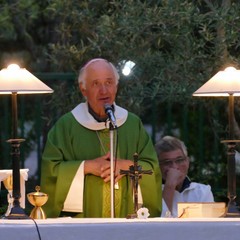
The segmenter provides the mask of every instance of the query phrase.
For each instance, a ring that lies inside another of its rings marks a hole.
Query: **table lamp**
[[[236,177],[235,168],[236,170],[235,161],[235,147],[237,142],[240,142],[240,140],[236,140],[234,134],[234,96],[240,96],[240,70],[238,70],[233,67],[227,67],[224,71],[220,71],[216,74],[208,81],[196,91],[193,94],[193,96],[208,97],[228,97],[228,125],[229,130],[228,135],[228,139],[220,142],[227,144],[227,165],[228,171],[227,169],[228,185],[228,197],[229,201],[226,216],[229,217],[240,217],[240,213],[239,209],[236,204]]]
[[[20,68],[17,64],[12,64],[5,68],[0,71],[0,94],[11,94],[12,102],[12,138],[6,141],[11,144],[12,169],[13,183],[13,206],[10,213],[6,218],[13,219],[23,219],[28,218],[24,211],[20,206],[20,202],[19,200],[21,196],[20,191],[20,144],[25,140],[17,137],[18,122],[17,101],[17,94],[30,94],[51,93],[54,91],[24,68]]]

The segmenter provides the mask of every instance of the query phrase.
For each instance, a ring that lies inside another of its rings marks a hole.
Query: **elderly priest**
[[[139,203],[148,209],[150,213],[150,217],[159,217],[161,210],[161,174],[159,169],[157,157],[151,139],[145,130],[139,117],[114,103],[118,87],[119,74],[113,64],[104,59],[97,58],[91,60],[80,70],[79,79],[79,85],[81,92],[86,99],[86,102],[80,104],[60,118],[49,132],[42,158],[41,181],[41,190],[49,195],[49,199],[47,203],[44,207],[47,217],[54,217],[65,216],[94,218],[111,217],[110,200],[111,191],[110,187],[111,171],[110,162],[111,156],[109,130],[109,116],[106,112],[105,108],[106,104],[112,108],[116,119],[117,137],[113,139],[117,150],[115,173],[114,177],[115,183],[114,195],[115,203],[115,217],[125,217],[134,211],[133,192],[130,178],[126,175],[120,174],[120,170],[128,170],[133,163],[133,156],[136,152],[139,157],[138,165],[141,165],[143,170],[153,170],[153,175],[143,175],[139,183]]]

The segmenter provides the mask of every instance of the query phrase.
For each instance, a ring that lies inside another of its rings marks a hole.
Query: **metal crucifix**
[[[134,199],[134,214],[132,214],[128,215],[128,218],[135,218],[137,217],[138,205],[138,187],[139,181],[142,177],[142,174],[150,174],[150,175],[154,172],[151,170],[142,170],[142,166],[138,165],[138,155],[136,152],[133,156],[134,160],[134,165],[129,166],[129,170],[120,170],[120,174],[124,174],[129,176],[131,178],[133,187]]]

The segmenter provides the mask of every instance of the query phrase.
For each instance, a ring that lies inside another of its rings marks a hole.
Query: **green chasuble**
[[[65,216],[94,218],[109,217],[110,201],[110,183],[106,184],[101,177],[90,174],[84,175],[83,206],[83,212],[66,212],[62,211],[65,200],[74,177],[81,163],[85,160],[89,160],[94,159],[105,154],[105,151],[109,151],[109,143],[106,134],[109,134],[109,129],[90,129],[82,125],[71,111],[60,118],[49,132],[42,158],[41,179],[41,191],[47,193],[49,197],[48,201],[43,207],[48,218],[54,217]],[[129,159],[133,161],[134,152],[139,154],[139,165],[141,165],[143,170],[153,170],[153,175],[143,175],[139,182],[141,189],[143,200],[143,206],[149,209],[150,217],[160,217],[161,211],[161,176],[157,158],[151,139],[145,130],[140,119],[132,113],[128,113],[125,122],[118,125],[118,158],[123,159]],[[115,217],[120,217],[124,218],[130,213],[134,213],[133,194],[130,177],[124,176],[119,181],[119,189],[115,190]],[[82,103],[82,104],[86,109],[86,103]],[[99,140],[101,140],[104,146],[105,150]],[[116,111],[116,118],[119,118]]]

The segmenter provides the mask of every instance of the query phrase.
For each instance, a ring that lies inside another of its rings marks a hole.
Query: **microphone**
[[[111,105],[107,103],[107,104],[104,105],[105,113],[107,114],[110,121],[113,126],[113,128],[117,128],[116,122],[116,118],[115,118],[113,109]]]

